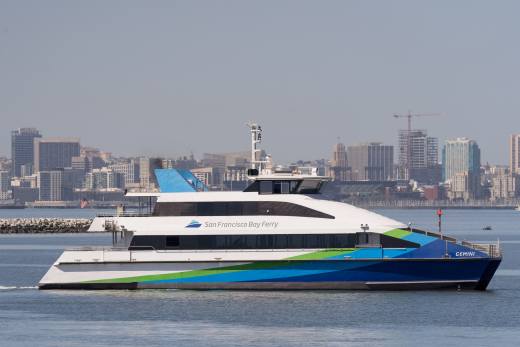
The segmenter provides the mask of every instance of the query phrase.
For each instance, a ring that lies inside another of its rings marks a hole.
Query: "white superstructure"
[[[366,210],[343,203],[332,201],[316,199],[308,195],[292,194],[279,194],[263,195],[253,192],[199,192],[195,193],[157,193],[157,204],[172,203],[210,202],[283,202],[305,207],[328,215],[334,218],[318,218],[299,216],[292,216],[270,215],[266,209],[266,215],[256,216],[241,216],[237,215],[223,216],[201,216],[195,217],[202,224],[198,229],[185,227],[195,218],[192,216],[129,216],[97,217],[88,231],[104,231],[106,220],[114,223],[121,228],[132,231],[136,234],[148,234],[152,233],[188,235],[195,234],[219,234],[232,232],[250,234],[270,233],[274,231],[278,233],[299,233],[303,232],[324,233],[351,233],[362,232],[361,225],[368,225],[370,232],[381,233],[393,229],[407,226],[402,223]]]

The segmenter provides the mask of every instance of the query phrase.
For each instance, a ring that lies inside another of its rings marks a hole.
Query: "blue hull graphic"
[[[499,265],[502,258],[472,258],[406,259],[327,260],[290,260],[270,262],[256,262],[254,268],[227,272],[221,272],[215,263],[215,274],[208,274],[190,277],[122,283],[59,283],[42,285],[40,289],[126,289],[149,288],[210,289],[269,290],[295,290],[304,289],[308,290],[381,289],[397,290],[414,289],[462,288],[485,290]],[[222,262],[217,264],[225,266]]]
[[[487,286],[500,262],[500,259],[480,258],[468,258],[464,259],[398,259],[333,261],[329,260],[313,261],[287,261],[275,266],[270,263],[265,267],[260,266],[255,269],[193,277],[140,282],[136,284],[138,287],[163,288],[217,289],[222,288],[252,289],[348,289],[380,289],[384,287],[399,289],[450,287],[468,287],[484,290]]]

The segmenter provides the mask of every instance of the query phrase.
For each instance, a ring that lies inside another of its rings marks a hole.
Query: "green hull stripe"
[[[406,230],[398,229],[394,229],[392,230],[384,233],[384,235],[385,235],[396,238],[400,238],[401,239],[413,233],[411,232]]]
[[[336,256],[349,254],[355,251],[357,249],[351,248],[347,249],[331,249],[314,252],[296,256],[288,258],[290,260],[318,260]]]

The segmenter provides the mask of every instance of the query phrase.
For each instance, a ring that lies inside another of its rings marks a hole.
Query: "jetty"
[[[92,222],[92,219],[84,218],[5,218],[0,220],[0,234],[19,234],[42,233],[80,233],[87,232]]]

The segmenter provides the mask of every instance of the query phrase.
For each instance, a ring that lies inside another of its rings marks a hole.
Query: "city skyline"
[[[248,145],[247,136],[243,136],[244,130],[240,127],[237,131],[243,130],[238,134],[234,134],[239,140],[237,146],[243,146],[241,147],[226,148],[226,150],[213,150],[216,146],[208,146],[212,150],[201,148],[197,151],[191,150],[184,152],[175,150],[168,153],[160,150],[153,150],[149,152],[141,152],[133,153],[128,150],[123,150],[122,153],[113,151],[111,148],[102,147],[94,143],[90,143],[86,144],[82,141],[82,147],[97,148],[111,153],[116,157],[154,157],[177,158],[193,154],[201,159],[204,153],[229,153],[246,149]],[[328,142],[322,143],[317,147],[321,148],[328,147],[323,150],[324,155],[321,157],[304,157],[303,152],[301,155],[295,154],[291,157],[282,160],[278,160],[278,164],[289,164],[301,160],[308,160],[331,159],[330,148],[338,143],[342,143],[347,146],[374,143],[380,143],[387,145],[394,146],[395,151],[394,156],[395,160],[395,164],[398,164],[399,152],[399,137],[394,135],[394,140],[387,142],[380,139],[370,138],[360,139],[356,141],[348,142],[341,136],[336,136],[334,141],[330,137]],[[485,156],[486,151],[485,147],[482,156],[482,164],[488,163],[494,165],[502,165],[507,166],[510,162],[510,138],[519,132],[511,132],[503,137],[499,143],[504,142],[504,146],[501,148],[502,152],[500,157],[504,157],[504,161],[499,162],[487,160]],[[432,134],[432,138],[437,138],[440,146],[447,141],[463,137],[470,138],[480,143],[478,139],[469,136],[457,135],[451,137],[443,138]],[[0,147],[0,157],[11,158],[11,139],[9,138],[5,147]],[[266,151],[266,153],[272,155],[276,162],[278,148],[274,148],[269,142],[265,142],[266,148],[273,148],[273,151]],[[42,134],[44,134],[44,129],[34,126],[16,126],[12,129],[37,129]],[[82,139],[77,135],[59,135],[53,134],[48,137],[72,136],[77,139]],[[402,127],[394,129],[397,134],[408,131]],[[420,128],[412,128],[412,131],[417,132],[425,131],[427,127]],[[269,134],[267,140],[276,141],[276,139],[272,139]],[[441,161],[439,158],[438,162],[440,165]],[[299,147],[298,143],[294,144]],[[0,134],[0,138],[4,137]],[[275,135],[278,132],[274,131]]]
[[[185,157],[193,156],[202,160],[205,154],[221,154],[240,153],[247,152],[245,144],[242,148],[233,148],[227,151],[202,150],[199,154],[192,151],[185,153],[177,153],[173,155],[130,153],[124,155],[119,153],[115,153],[109,148],[103,148],[95,144],[84,144],[81,138],[68,134],[62,134],[58,135],[52,134],[48,136],[40,129],[36,127],[18,127],[8,132],[10,136],[21,131],[36,131],[38,137],[41,137],[41,141],[48,142],[64,141],[67,142],[77,142],[82,149],[100,151],[110,154],[113,158],[138,158],[142,157],[172,159],[179,159]],[[345,142],[340,137],[336,137],[335,141],[331,141],[333,149],[339,144],[349,147],[373,144],[379,144],[393,147],[394,166],[404,166],[400,157],[404,150],[399,148],[403,137],[407,130],[403,129],[399,129],[396,135],[395,143],[386,143],[382,141],[372,140],[363,140],[356,142]],[[328,154],[320,158],[300,157],[296,157],[283,162],[276,160],[276,153],[265,151],[265,153],[273,157],[275,164],[282,165],[289,165],[298,161],[321,160],[325,159],[333,163],[335,154],[329,147]],[[435,150],[438,164],[442,164],[441,151],[442,147],[448,142],[462,138],[469,138],[479,143],[476,139],[464,136],[457,136],[440,140],[437,136],[427,137],[435,141]],[[482,165],[488,164],[502,166],[511,166],[511,138],[520,136],[517,132],[507,135],[508,146],[505,148],[507,161],[503,163],[489,162],[482,159]],[[5,158],[13,160],[13,139],[10,138],[7,154],[3,155],[0,147],[0,158]],[[428,133],[428,129],[412,129],[412,134]],[[264,146],[264,141],[261,145]]]
[[[517,135],[511,136],[510,156],[511,160],[509,167],[497,165],[482,165],[480,147],[474,139],[458,138],[445,141],[442,147],[442,164],[438,165],[439,149],[438,138],[427,136],[427,130],[398,131],[399,148],[377,142],[344,145],[338,142],[332,148],[332,158],[315,160],[307,158],[292,162],[289,166],[279,167],[263,150],[260,158],[265,162],[264,170],[288,170],[305,175],[329,176],[338,188],[332,190],[336,199],[390,199],[437,200],[445,198],[465,201],[482,199],[494,202],[514,199],[520,196],[520,187],[516,164],[518,148]],[[76,204],[86,200],[104,201],[120,201],[127,190],[159,190],[159,178],[174,174],[174,170],[167,175],[163,169],[191,170],[191,174],[208,190],[242,190],[247,186],[251,156],[248,151],[237,151],[225,153],[206,153],[198,160],[192,155],[176,159],[165,157],[113,157],[110,152],[91,147],[81,146],[79,138],[63,136],[59,137],[48,137],[35,128],[21,128],[10,131],[13,159],[0,160],[0,200],[7,201],[11,199],[19,204],[36,204],[43,207],[46,203]],[[399,153],[398,161],[394,161],[394,151]],[[259,129],[258,139],[263,138]]]
[[[383,2],[330,2],[325,5],[311,2],[289,1],[277,4],[226,2],[157,2],[154,7],[143,8],[134,2],[89,2],[82,5],[55,1],[27,5],[16,1],[5,1],[0,12],[1,74],[0,101],[3,126],[8,129],[32,125],[46,134],[67,134],[82,138],[82,143],[108,149],[119,155],[158,155],[172,157],[192,152],[199,156],[205,151],[226,152],[248,147],[247,138],[241,135],[246,121],[255,120],[270,129],[265,148],[278,162],[288,162],[302,158],[330,158],[331,139],[340,136],[343,143],[381,142],[395,146],[395,131],[405,128],[405,121],[392,118],[393,113],[420,112],[441,112],[445,116],[414,120],[414,129],[426,129],[442,143],[447,139],[465,136],[477,140],[482,149],[482,162],[507,164],[508,135],[520,131],[515,122],[520,102],[516,96],[520,48],[513,44],[520,25],[516,18],[520,3],[504,2],[499,7],[487,2],[463,1],[456,4],[445,1],[418,3],[401,1]],[[0,155],[9,156],[9,134],[0,133]],[[287,145],[288,134],[296,140]]]

